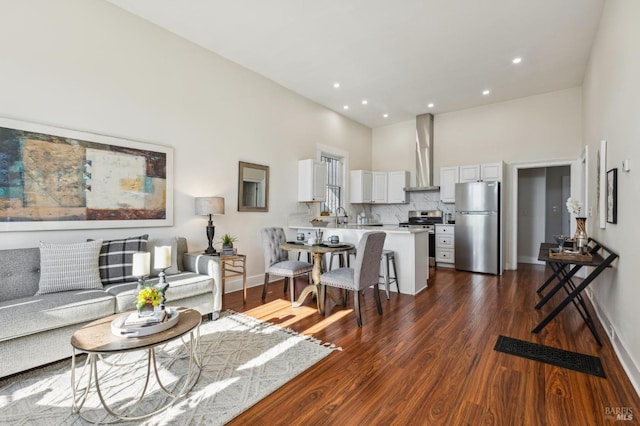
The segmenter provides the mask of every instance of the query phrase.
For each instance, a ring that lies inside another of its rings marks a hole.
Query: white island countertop
[[[428,229],[401,227],[397,225],[364,225],[348,224],[337,227],[333,225],[321,227],[308,225],[306,226],[290,226],[290,228],[301,229],[325,230],[329,232],[333,230],[351,230],[374,231],[383,231],[389,233],[400,233],[404,234],[428,232]]]
[[[396,225],[349,225],[318,227],[309,225],[305,226],[289,225],[291,231],[290,238],[295,240],[297,232],[305,233],[305,238],[314,237],[316,231],[323,231],[323,239],[327,240],[332,236],[338,236],[341,241],[353,244],[357,247],[359,240],[366,231],[381,231],[387,234],[384,245],[384,249],[395,251],[399,289],[402,294],[414,295],[426,288],[429,275],[428,266],[428,229],[400,227]],[[395,286],[391,286],[391,291],[395,291]]]

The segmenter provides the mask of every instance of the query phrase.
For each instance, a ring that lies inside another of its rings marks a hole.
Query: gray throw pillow
[[[147,243],[147,249],[151,254],[150,269],[151,267],[151,276],[158,276],[160,270],[154,268],[155,252],[155,247],[167,246],[171,246],[171,266],[165,270],[165,275],[171,275],[180,273],[181,271],[179,268],[177,256],[178,256],[178,239],[174,237],[173,238],[155,239],[149,240]]]
[[[39,289],[36,295],[81,289],[103,289],[98,268],[98,258],[102,243],[102,239],[90,242],[62,244],[39,243],[40,254],[40,274]]]

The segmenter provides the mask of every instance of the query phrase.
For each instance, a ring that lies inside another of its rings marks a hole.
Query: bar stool
[[[390,292],[389,288],[391,283],[395,283],[399,294],[399,285],[397,279],[397,269],[395,261],[395,252],[392,250],[383,250],[382,257],[383,272],[384,274],[379,277],[385,280],[379,284],[384,284],[385,286],[386,295],[388,300],[390,299]],[[393,275],[391,275],[390,270],[390,263],[393,268]]]
[[[332,270],[333,259],[335,255],[339,257],[339,267],[345,267],[345,253],[346,255],[346,267],[350,267],[350,256],[356,256],[356,248],[345,251],[337,252],[330,252],[329,266],[328,270]]]

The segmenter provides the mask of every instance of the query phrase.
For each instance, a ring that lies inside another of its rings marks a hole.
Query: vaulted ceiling
[[[219,0],[106,0],[111,3],[218,54],[322,105],[372,128],[407,120],[426,112],[441,113],[573,87],[581,85],[603,5],[603,0],[432,0],[331,0],[327,1],[293,0],[266,1],[262,0],[223,1]],[[521,58],[520,63],[514,64],[514,58]]]

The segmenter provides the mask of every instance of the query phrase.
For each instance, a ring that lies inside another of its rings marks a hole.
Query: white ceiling
[[[603,0],[278,0],[271,1],[259,0],[106,0],[124,9],[272,80],[285,87],[372,128],[407,120],[425,112],[442,113],[581,85],[603,5]],[[514,66],[511,61],[516,56],[522,57],[522,63]],[[481,94],[485,89],[492,90],[488,97]],[[332,88],[335,81],[340,83],[340,89]]]

